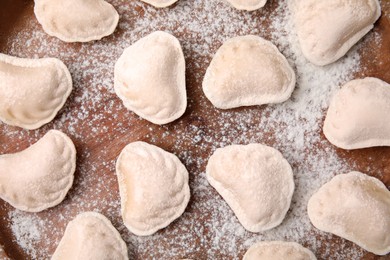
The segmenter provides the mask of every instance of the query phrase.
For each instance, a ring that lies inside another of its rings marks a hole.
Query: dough
[[[315,256],[312,252],[301,245],[297,243],[293,242],[275,241],[266,241],[264,242],[260,242],[251,246],[245,254],[242,260],[304,260],[316,260]]]
[[[250,144],[248,145],[233,145],[218,149],[214,153],[209,160],[206,169],[207,178],[209,182],[225,200],[234,212],[244,228],[252,232],[259,232],[271,229],[281,224],[289,208],[294,190],[293,172],[289,164],[283,157],[281,153],[275,149],[261,144]]]
[[[60,131],[55,130],[51,130],[37,142],[23,151],[17,153],[0,155],[0,197],[17,209],[30,212],[39,212],[51,207],[58,205],[63,199],[72,185],[73,181],[76,164],[76,151],[73,143],[70,138]]]
[[[38,21],[42,26],[44,31],[48,34],[56,37],[65,42],[86,42],[94,40],[98,40],[113,33],[119,21],[119,15],[112,5],[103,0],[34,0],[35,4],[34,8],[34,12]]]
[[[116,93],[127,108],[143,118],[155,124],[165,124],[173,121],[179,118],[185,111],[187,104],[185,80],[185,63],[184,56],[179,41],[173,36],[165,32],[157,31],[141,39],[126,49],[118,60],[115,66],[115,72],[114,83]]]
[[[382,182],[375,178],[371,177],[359,172],[352,172],[335,176],[332,180],[322,186],[310,199],[308,203],[308,215],[313,225],[317,228],[323,231],[332,233],[355,243],[366,250],[378,255],[387,255],[390,251],[390,192]]]
[[[296,28],[299,40],[304,56],[311,62],[320,66],[326,65],[334,62],[346,54],[350,48],[354,45],[366,34],[372,29],[375,22],[381,15],[381,9],[378,0],[328,0],[324,1],[314,0],[293,0],[291,6],[292,12],[294,15]]]
[[[63,106],[72,90],[72,78],[66,66],[59,60],[54,58],[32,59],[17,58],[0,53],[0,120],[10,125],[17,126],[27,129],[36,129],[53,120],[57,113]]]
[[[323,131],[326,137],[330,142],[338,147],[345,149],[356,149],[377,146],[390,146],[390,85],[376,78],[364,78],[350,81],[345,85],[336,93],[331,102],[325,119]]]
[[[120,154],[116,164],[116,171],[118,179],[121,201],[121,211],[123,220],[126,227],[133,233],[139,236],[144,236],[151,235],[157,231],[167,226],[173,221],[182,215],[189,201],[190,195],[190,191],[188,183],[188,173],[185,167],[176,156],[161,149],[161,148],[142,142],[134,142],[126,146]]]
[[[239,10],[244,10],[251,11],[256,10],[263,7],[266,4],[267,0],[227,0],[232,6]]]
[[[179,0],[140,0],[142,1],[149,4],[154,6],[155,7],[160,8],[167,7],[173,4]]]
[[[75,219],[69,222],[66,228],[64,235],[52,257],[52,260],[106,260],[110,259],[121,260],[127,260],[128,256],[127,247],[125,243],[118,232],[107,218],[101,214],[94,212],[87,212],[77,215]]]
[[[219,48],[206,72],[203,82],[203,90],[207,98],[212,102],[215,107],[222,109],[228,109],[243,106],[261,105],[271,103],[278,103],[286,101],[291,95],[294,89],[296,81],[294,72],[284,56],[278,50],[276,46],[258,36],[249,35],[236,37],[228,40]]]

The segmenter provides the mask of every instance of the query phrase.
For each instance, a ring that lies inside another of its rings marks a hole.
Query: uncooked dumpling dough
[[[14,57],[3,54],[0,54],[0,120],[10,125],[17,126],[27,129],[36,129],[52,120],[63,106],[72,90],[72,78],[66,66],[59,60],[55,58],[31,59],[27,59]]]
[[[350,48],[372,29],[375,22],[380,16],[381,10],[378,0],[293,0],[291,6],[292,12],[294,16],[296,29],[303,54],[310,62],[320,66],[326,65],[334,62],[346,54]]]
[[[142,1],[149,4],[154,6],[155,7],[160,8],[167,7],[173,4],[179,0],[140,0]]]
[[[173,36],[165,32],[157,31],[141,39],[126,49],[118,60],[115,66],[115,72],[114,83],[116,93],[127,108],[143,118],[155,124],[165,124],[173,121],[180,117],[185,111],[187,104],[185,80],[185,63],[184,56],[179,41]]]
[[[17,209],[30,212],[38,212],[57,205],[62,201],[70,188],[72,186],[76,164],[76,151],[73,143],[70,138],[60,131],[55,130],[51,130],[37,142],[23,151],[17,153],[11,154],[0,155],[0,197]]]
[[[278,50],[276,46],[260,37],[251,35],[236,37],[228,40],[219,48],[206,72],[203,82],[203,90],[207,98],[212,102],[215,107],[222,109],[228,109],[243,106],[261,105],[271,103],[278,103],[286,101],[291,95],[295,87],[296,80],[294,72],[286,59]]]
[[[251,246],[245,254],[242,260],[316,260],[315,255],[311,251],[299,244],[294,242],[274,241],[260,242]]]
[[[52,257],[52,260],[106,260],[110,259],[121,260],[127,260],[128,256],[127,247],[125,243],[118,232],[107,218],[101,214],[94,212],[86,212],[76,216],[76,218],[68,223],[64,235]]]
[[[35,14],[38,21],[42,26],[45,32],[52,36],[54,36],[65,42],[86,42],[94,40],[98,40],[113,33],[119,21],[119,15],[112,5],[103,0],[34,0],[35,4],[34,9]]]
[[[390,146],[390,84],[376,78],[364,78],[350,81],[339,90],[333,98],[330,104],[324,124],[324,133],[327,139],[333,144],[344,149],[356,149],[377,146]]]
[[[227,0],[231,5],[237,9],[241,10],[245,10],[250,11],[256,10],[262,7],[266,4],[267,0]]]
[[[366,250],[378,255],[387,255],[390,251],[390,192],[382,182],[375,178],[371,177],[359,172],[352,172],[335,176],[332,180],[322,186],[311,198],[308,203],[308,215],[313,225],[317,228],[323,231],[332,233],[355,243]]]
[[[188,182],[188,173],[185,167],[176,156],[163,150],[159,147],[142,142],[134,142],[126,146],[122,151],[116,163],[116,171],[118,179],[121,201],[121,211],[123,220],[126,227],[135,234],[141,236],[145,236],[150,235],[167,226],[173,221],[182,215],[189,201],[190,193]]]
[[[267,230],[278,226],[283,220],[290,206],[291,200],[294,190],[294,185],[292,169],[288,162],[283,157],[281,153],[275,149],[261,144],[250,144],[248,145],[233,145],[218,149],[214,153],[210,158],[207,165],[206,172],[207,178],[209,182],[219,193],[225,200],[232,209],[243,226],[248,230],[252,232],[258,232]]]

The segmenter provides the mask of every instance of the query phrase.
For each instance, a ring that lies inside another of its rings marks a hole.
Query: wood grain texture
[[[49,258],[54,251],[62,235],[66,225],[74,216],[83,211],[96,210],[107,216],[125,239],[132,259],[150,259],[149,254],[158,255],[157,247],[177,251],[177,258],[210,259],[208,253],[212,245],[209,228],[204,226],[202,235],[191,232],[191,227],[184,226],[187,220],[194,219],[201,225],[209,222],[211,215],[197,206],[213,197],[218,198],[218,193],[209,187],[210,191],[207,196],[200,195],[195,191],[199,185],[200,175],[204,173],[207,161],[213,150],[213,144],[207,143],[209,139],[219,142],[224,141],[223,126],[213,123],[221,119],[225,112],[215,109],[203,94],[201,86],[204,74],[212,56],[222,42],[212,42],[214,47],[211,54],[197,60],[190,44],[186,44],[183,49],[186,57],[186,78],[188,101],[188,107],[183,117],[172,123],[162,126],[153,125],[125,109],[118,97],[111,90],[113,86],[113,63],[108,63],[107,68],[99,71],[102,75],[94,75],[93,64],[87,65],[92,71],[78,71],[77,66],[81,57],[87,59],[92,56],[100,63],[104,63],[108,60],[117,59],[121,53],[116,51],[106,52],[100,57],[94,57],[94,44],[110,48],[110,44],[117,44],[126,32],[124,28],[119,27],[114,34],[98,42],[84,43],[64,43],[48,36],[42,36],[42,42],[54,45],[50,53],[45,53],[45,48],[41,48],[41,40],[34,39],[30,46],[35,48],[26,48],[24,44],[28,39],[24,39],[21,31],[37,32],[43,35],[42,31],[33,14],[33,0],[1,0],[0,5],[0,52],[25,57],[39,57],[50,56],[59,57],[70,69],[74,82],[74,89],[65,106],[53,121],[37,130],[30,131],[8,126],[0,122],[0,154],[16,152],[26,148],[43,136],[48,130],[55,128],[67,133],[74,141],[78,154],[74,185],[63,202],[57,207],[35,214],[38,218],[48,223],[41,241],[37,243],[37,251],[48,252],[43,258]],[[119,153],[128,143],[134,141],[144,141],[158,146],[179,156],[190,173],[191,200],[184,215],[165,229],[158,232],[162,239],[143,250],[138,249],[135,244],[136,239],[123,226],[119,210],[119,194],[114,165]],[[382,1],[382,15],[371,34],[379,35],[382,40],[381,45],[377,45],[376,41],[365,38],[361,46],[361,67],[355,77],[374,76],[390,83],[390,1]],[[390,148],[383,147],[347,151],[337,148],[337,154],[356,170],[368,173],[390,186]],[[0,244],[4,246],[5,252],[13,259],[31,259],[32,257],[16,244],[11,227],[9,214],[14,208],[0,199]],[[315,236],[320,246],[315,253],[318,259],[329,259],[344,247],[354,250],[361,250],[357,246],[336,236],[330,236],[314,233],[307,236]],[[186,254],[179,244],[171,245],[169,240],[174,238],[176,229],[179,235],[187,231],[189,236],[195,237],[192,253]],[[231,111],[233,121],[244,114],[261,115],[266,106],[237,108]],[[111,1],[120,12],[122,18],[133,22],[138,18],[123,15],[129,1]],[[245,134],[256,136],[257,125],[261,123],[261,117],[254,116]],[[276,9],[278,0],[268,2],[264,9],[258,12],[252,12],[254,17]],[[243,134],[240,126],[232,124],[229,135],[232,140]],[[85,89],[90,93],[98,93],[104,97],[97,103],[92,102],[93,96],[84,99]],[[389,256],[379,257],[365,251],[362,259],[389,259]],[[189,31],[174,32],[182,43],[191,32]],[[266,145],[272,145],[275,139],[271,133],[266,133]],[[231,255],[215,253],[214,259],[233,259]],[[78,117],[81,108],[91,107],[80,120],[71,120]],[[322,143],[327,141],[321,133],[321,140],[312,149],[325,149]],[[139,18],[145,15],[142,3],[136,9]],[[240,248],[238,254],[241,259],[247,248],[236,245]],[[193,160],[183,160],[188,154]],[[202,141],[196,142],[198,135]],[[244,243],[243,239],[235,242]],[[263,26],[270,22],[265,20]],[[293,165],[294,169],[300,165]]]

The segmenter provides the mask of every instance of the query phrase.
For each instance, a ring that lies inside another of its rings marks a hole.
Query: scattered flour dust
[[[334,245],[317,239],[318,235],[327,236],[312,227],[306,213],[307,201],[316,190],[335,175],[353,169],[353,165],[340,159],[333,148],[321,136],[321,124],[331,96],[340,85],[351,79],[360,66],[357,49],[364,43],[359,43],[346,57],[331,65],[319,68],[307,62],[301,53],[286,1],[268,1],[268,5],[276,6],[276,10],[255,12],[238,12],[222,1],[214,0],[181,0],[171,9],[155,9],[138,1],[125,1],[114,0],[108,1],[116,7],[121,16],[118,33],[113,36],[114,44],[104,40],[80,46],[79,53],[89,54],[78,57],[77,52],[61,52],[60,42],[44,34],[36,23],[34,30],[20,31],[8,53],[21,56],[30,44],[37,45],[35,52],[37,56],[56,56],[66,61],[76,59],[69,65],[75,85],[73,100],[75,107],[65,107],[60,118],[52,124],[53,128],[64,129],[74,139],[82,143],[83,137],[77,129],[88,127],[90,136],[99,138],[112,130],[115,134],[126,133],[133,127],[117,120],[122,107],[117,105],[113,89],[112,71],[115,62],[125,47],[154,30],[164,30],[179,36],[186,58],[190,60],[186,69],[197,68],[199,72],[191,76],[200,90],[205,69],[216,50],[226,39],[239,35],[252,34],[259,35],[275,43],[297,72],[297,86],[290,100],[281,104],[239,110],[223,111],[213,109],[203,96],[189,96],[189,117],[204,118],[208,125],[192,125],[188,127],[150,126],[149,132],[144,138],[153,143],[165,137],[172,137],[174,143],[172,149],[190,170],[192,197],[190,204],[183,216],[167,228],[153,236],[137,237],[128,232],[121,222],[119,213],[120,205],[117,195],[106,198],[84,198],[82,192],[90,194],[104,192],[110,184],[95,180],[103,168],[112,178],[115,186],[115,160],[105,161],[107,155],[103,150],[96,161],[102,165],[90,165],[88,160],[92,157],[87,148],[78,154],[85,163],[79,167],[77,186],[62,205],[66,210],[63,215],[48,215],[42,220],[34,215],[15,210],[9,213],[11,227],[16,243],[33,258],[46,259],[51,257],[46,250],[33,250],[39,244],[41,249],[58,243],[63,231],[51,222],[50,218],[62,218],[67,223],[75,215],[67,211],[103,210],[114,223],[129,246],[130,255],[137,259],[175,259],[197,257],[201,259],[238,259],[254,242],[266,240],[286,240],[301,243],[316,253],[319,259],[358,259],[364,251],[355,245],[344,246],[345,240],[339,240],[337,253],[331,250]],[[280,150],[293,167],[296,188],[290,210],[281,225],[266,232],[255,234],[248,232],[241,226],[228,206],[207,183],[204,171],[208,156],[217,148],[238,143],[245,144],[259,142],[268,144]],[[9,130],[6,134],[23,138],[25,134]],[[200,112],[191,112],[194,105],[206,108]],[[156,135],[156,129],[163,130],[163,135]],[[50,234],[54,234],[55,241],[49,241]],[[206,159],[197,155],[207,152]],[[206,120],[213,117],[218,114],[218,120]],[[182,148],[188,146],[197,148],[189,150]],[[217,133],[209,129],[220,129]]]
[[[44,221],[35,216],[30,214],[30,215],[26,214],[19,210],[15,210],[10,212],[8,217],[10,218],[11,228],[13,233],[16,238],[16,242],[35,260],[38,256],[35,246],[41,239],[41,231],[45,224]]]

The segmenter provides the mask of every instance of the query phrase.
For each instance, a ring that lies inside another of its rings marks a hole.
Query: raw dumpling
[[[355,243],[368,251],[378,255],[387,255],[390,251],[390,192],[382,182],[375,178],[371,177],[359,172],[352,172],[335,176],[332,180],[322,186],[311,198],[308,203],[308,215],[313,225],[317,228],[323,231],[332,233]]]
[[[232,209],[243,226],[248,230],[252,232],[259,232],[268,230],[277,226],[282,222],[289,208],[294,190],[294,185],[292,169],[289,164],[283,157],[281,153],[275,149],[261,144],[250,144],[248,145],[233,145],[218,149],[214,153],[210,158],[207,165],[206,172],[207,178],[209,182],[220,194]]]
[[[256,10],[263,7],[266,4],[267,0],[227,0],[232,6],[239,10],[244,10],[251,11]]]
[[[0,259],[5,260],[11,260],[6,253],[1,245],[0,246]]]
[[[155,7],[160,8],[167,7],[173,4],[179,0],[140,0],[142,1],[149,4],[154,6]]]
[[[334,62],[346,54],[350,48],[354,45],[366,34],[372,29],[375,22],[380,16],[381,10],[378,0],[328,0],[324,1],[316,0],[293,0],[291,7],[295,20],[295,24],[299,40],[304,56],[311,62],[320,66],[326,65]]]
[[[250,35],[236,37],[228,40],[219,48],[206,72],[203,82],[203,90],[206,96],[216,108],[226,109],[244,106],[260,105],[271,103],[278,103],[286,101],[291,95],[294,89],[296,81],[294,72],[286,59],[271,42],[265,40],[257,36]]]
[[[338,147],[345,149],[356,149],[377,146],[390,146],[390,85],[383,81],[376,78],[364,78],[350,81],[339,90],[333,98],[330,104],[324,124],[324,133],[326,137],[330,142]]]
[[[271,242],[265,241],[267,242],[260,242],[251,246],[245,254],[242,260],[304,260],[316,260],[315,255],[311,251],[299,244],[294,242],[274,241],[269,241]]]
[[[18,126],[27,129],[36,129],[52,120],[63,106],[72,90],[72,78],[66,66],[59,60],[54,58],[32,59],[27,59],[14,57],[3,54],[0,54],[0,120],[10,125]]]
[[[165,124],[173,121],[180,117],[185,111],[187,105],[185,79],[185,63],[184,56],[179,41],[173,36],[165,32],[157,31],[141,39],[126,49],[118,60],[115,66],[115,76],[114,80],[115,90],[117,94],[127,108],[143,118],[155,124]]]
[[[121,260],[127,260],[128,256],[127,247],[125,243],[118,232],[107,218],[101,214],[94,212],[87,212],[80,214],[73,220],[68,223],[64,235],[52,257],[52,260],[106,260],[110,259]]]
[[[182,215],[189,201],[190,193],[188,182],[188,173],[185,167],[176,156],[161,149],[161,148],[142,142],[134,142],[126,146],[120,154],[116,164],[116,169],[119,185],[121,201],[121,211],[125,226],[133,233],[140,236],[145,236],[150,235],[167,226],[173,221]]]
[[[70,188],[72,186],[76,164],[76,151],[73,143],[70,138],[60,131],[55,130],[51,130],[37,142],[23,151],[17,153],[11,154],[0,155],[0,197],[17,209],[30,212],[38,212],[57,205],[62,201]]]
[[[94,40],[98,40],[113,33],[119,21],[119,15],[112,5],[103,0],[34,0],[35,2],[34,10],[37,20],[42,26],[45,32],[52,36],[54,36],[65,42],[86,42]]]

